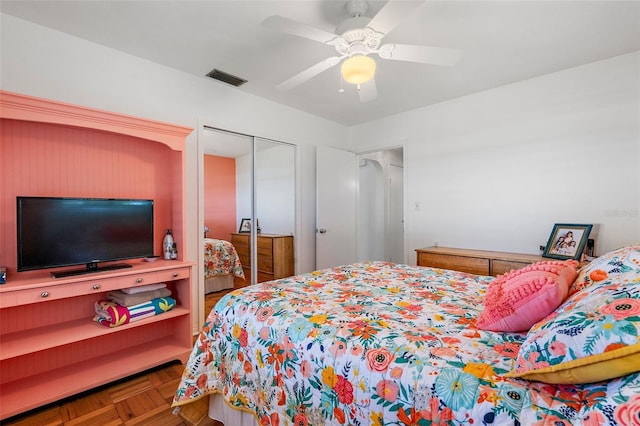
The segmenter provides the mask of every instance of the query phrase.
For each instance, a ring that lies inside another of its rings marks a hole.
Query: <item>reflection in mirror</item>
[[[295,228],[295,204],[294,200],[295,190],[294,181],[295,177],[294,158],[294,146],[282,143],[277,143],[257,138],[256,163],[257,222],[263,233],[293,235]]]
[[[256,224],[258,229],[257,244],[257,256],[258,282],[282,278],[294,275],[294,242],[295,220],[295,147],[292,145],[256,138],[255,178],[256,186]]]
[[[222,296],[232,289],[255,283],[294,275],[295,189],[295,146],[288,144],[233,133],[205,126],[202,135],[203,153],[204,221],[203,225],[204,251],[203,259],[204,267],[205,316]],[[255,219],[252,214],[252,185],[255,181]],[[257,230],[254,242],[252,228]],[[240,225],[250,223],[248,229]]]
[[[202,226],[203,250],[198,257],[203,264],[204,296],[204,316],[206,317],[217,301],[229,291],[235,288],[243,287],[251,283],[250,244],[240,245],[234,240],[234,236],[238,231],[242,217],[250,218],[239,213],[238,205],[251,205],[250,183],[251,179],[251,168],[244,167],[247,158],[251,158],[253,150],[253,138],[212,129],[205,126],[201,134],[201,142],[203,153],[203,221]],[[249,191],[238,190],[249,184]]]

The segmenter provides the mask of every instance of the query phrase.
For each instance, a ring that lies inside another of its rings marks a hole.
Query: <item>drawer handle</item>
[[[95,284],[91,287],[95,290],[96,290],[100,289],[100,285],[99,284]]]
[[[172,276],[174,277],[172,278],[176,278],[180,275],[176,272],[174,272]]]
[[[137,278],[136,281],[136,283],[140,283],[144,280],[141,278]]]
[[[41,293],[41,297],[44,298],[48,297],[49,295],[50,294],[46,291],[44,291]]]

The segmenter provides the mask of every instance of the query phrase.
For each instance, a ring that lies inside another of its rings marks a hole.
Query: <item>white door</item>
[[[317,147],[316,161],[316,269],[320,269],[352,263],[356,262],[356,199],[357,177],[357,159],[354,153],[327,147]]]

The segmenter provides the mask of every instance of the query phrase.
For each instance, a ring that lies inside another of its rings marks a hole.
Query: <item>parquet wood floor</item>
[[[172,413],[171,403],[182,373],[183,365],[176,363],[171,365],[152,371],[81,394],[75,397],[10,419],[2,424],[8,426],[62,425],[67,426],[103,426],[132,425],[189,426],[182,418]]]
[[[146,425],[161,426],[192,426],[189,422],[174,414],[171,405],[174,393],[178,386],[184,366],[178,362],[125,379],[27,413],[0,422],[4,426],[121,426],[142,426]],[[225,290],[220,292],[212,293],[205,296],[205,317],[219,299],[231,290]],[[198,426],[225,426],[218,422],[209,419],[203,423],[199,423]],[[234,284],[236,288],[245,287],[250,280],[245,281],[236,279]]]

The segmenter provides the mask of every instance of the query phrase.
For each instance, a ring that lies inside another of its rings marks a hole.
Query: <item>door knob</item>
[[[320,230],[319,228],[319,232],[320,234],[324,234],[328,231],[325,229],[321,228]]]

